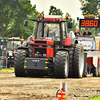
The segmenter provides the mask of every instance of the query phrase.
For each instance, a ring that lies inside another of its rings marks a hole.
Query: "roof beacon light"
[[[70,16],[66,15],[66,19],[70,18],[68,17]]]
[[[40,18],[40,14],[38,14],[37,17]]]
[[[22,40],[24,38],[22,35]]]
[[[99,19],[100,18],[100,14],[98,14]]]

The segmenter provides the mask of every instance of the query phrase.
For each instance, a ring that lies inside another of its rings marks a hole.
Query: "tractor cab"
[[[39,38],[43,39],[41,38],[45,39],[49,39],[53,41],[60,41],[65,38],[66,38],[66,34],[67,36],[66,31],[66,22],[62,19],[60,19],[61,16],[54,15],[56,16],[52,15],[53,16],[49,15],[51,16],[48,15],[46,16],[44,16],[44,23],[41,22],[43,21],[40,17],[38,20],[37,25],[38,23],[37,28],[36,39],[41,39]],[[61,39],[60,37],[61,35]]]
[[[49,57],[52,57],[56,55],[54,54],[58,51],[56,50],[63,47],[62,43],[63,44],[64,43],[67,37],[66,21],[67,22],[69,21],[67,20],[61,19],[61,16],[57,15],[44,15],[42,19],[38,14],[37,26],[35,35],[35,39],[34,40],[30,39],[30,41],[28,41],[31,46],[34,45],[34,46],[33,50],[30,50],[34,52],[29,54],[31,54],[31,56],[37,57],[37,55],[42,55],[39,57],[47,57],[48,54],[48,58]],[[24,22],[24,26],[27,26],[28,21],[26,19]],[[49,54],[44,53],[43,55],[43,52],[44,48],[49,52],[46,53],[49,53]],[[71,28],[72,27],[71,23],[68,23],[68,28]],[[69,16],[66,16],[66,19],[68,19],[67,17]],[[47,50],[47,49],[49,46],[50,48]],[[51,48],[54,47],[54,50]],[[49,51],[51,52],[50,54]],[[42,56],[45,55],[46,55],[46,56]],[[31,18],[30,20],[32,20]],[[32,42],[33,41],[35,42]],[[38,54],[39,53],[41,54]],[[53,56],[50,56],[51,55]]]
[[[17,48],[21,46],[21,42],[22,42],[20,38],[21,37],[11,37],[13,38],[8,38],[7,41],[6,51],[7,63],[7,68],[11,67],[10,66],[10,65],[13,66],[14,62],[14,52]]]
[[[52,23],[48,22],[47,24],[45,21],[44,26],[44,33],[42,38],[42,27],[41,29],[42,25],[41,24],[43,23],[39,22],[38,29],[37,30],[36,39],[43,39],[41,38],[45,39],[49,39],[53,41],[60,41],[60,24],[58,23]],[[66,36],[65,33],[64,35]],[[65,31],[65,30],[64,29],[64,31]]]
[[[69,22],[64,20],[65,19],[61,19],[61,16],[57,15],[44,15],[43,18],[40,18],[40,15],[38,15],[38,20],[34,20],[30,19],[28,20],[37,21],[37,26],[35,35],[35,39],[46,39],[54,41],[58,41],[59,42],[66,38],[67,37],[66,22]],[[27,26],[28,22],[26,19],[24,22],[24,26]],[[71,23],[70,23],[68,23],[68,27],[70,27],[71,29],[72,25]]]

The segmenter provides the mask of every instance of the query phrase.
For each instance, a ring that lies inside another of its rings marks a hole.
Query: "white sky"
[[[80,10],[81,4],[79,0],[30,0],[32,5],[36,4],[36,7],[37,11],[42,12],[43,10],[45,15],[46,15],[49,13],[49,9],[51,5],[55,6],[57,9],[61,9],[64,14],[63,15],[64,18],[67,11],[71,16],[72,18],[76,20],[77,18],[78,17],[83,18],[82,11]]]

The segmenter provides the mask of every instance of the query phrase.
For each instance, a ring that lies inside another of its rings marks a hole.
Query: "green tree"
[[[100,0],[79,0],[81,3],[82,7],[80,8],[82,11],[82,15],[90,15],[88,14],[92,15],[95,15],[97,17],[98,14],[100,14]],[[96,29],[94,28],[89,28],[89,31],[92,32],[93,35],[96,35]],[[84,29],[83,30],[84,32]],[[99,29],[98,28],[98,30],[99,30]],[[97,32],[98,32],[98,31],[97,30]]]
[[[26,27],[22,24],[24,24],[24,20],[27,19],[38,19],[37,16],[39,14],[43,14],[43,12],[41,13],[36,10],[36,5],[35,5],[31,8],[33,8],[32,12],[25,17],[20,18],[20,20],[16,15],[16,18],[12,20],[12,22],[10,24],[9,28],[6,32],[5,35],[9,37],[13,36],[16,37],[20,37],[24,36],[24,39],[27,39],[27,37],[33,34],[33,30],[35,34],[36,28],[36,22],[32,21],[30,21],[28,22],[28,26]]]
[[[41,13],[36,10],[36,5],[34,5],[33,8],[34,8],[32,12],[32,14],[31,12],[28,16],[27,14],[27,17],[23,18],[20,20],[17,18],[13,20],[15,21],[11,24],[11,28],[8,30],[6,31],[8,32],[6,32],[9,36],[10,38],[13,34],[13,36],[17,37],[21,36],[20,37],[24,36],[25,39],[27,39],[27,37],[33,34],[33,30],[34,32],[36,28],[36,22],[32,21],[28,21],[28,26],[26,27],[22,24],[24,24],[24,20],[27,19],[38,19],[37,16],[38,14],[42,14],[44,12]],[[10,34],[8,34],[8,33],[9,33]]]
[[[60,9],[55,8],[57,7],[51,6],[50,5],[49,14],[50,15],[61,15],[62,17],[63,13]]]
[[[26,16],[33,12],[34,7],[32,7],[31,3],[30,5],[30,0],[0,0],[0,5],[1,3],[0,10],[0,31],[1,31],[0,33],[2,37],[5,36],[10,36],[15,33],[8,34],[6,33],[12,30],[12,25],[13,27],[15,23],[17,23],[14,28],[15,28],[15,29],[17,33],[17,35],[19,35],[21,31],[20,30],[20,23],[18,22],[23,22],[24,19],[28,17]],[[17,28],[19,27],[18,31],[16,28],[17,26]]]
[[[81,3],[82,7],[80,8],[82,11],[83,16],[84,15],[88,14],[92,14],[97,16],[100,12],[99,13],[100,7],[100,0],[79,0]]]

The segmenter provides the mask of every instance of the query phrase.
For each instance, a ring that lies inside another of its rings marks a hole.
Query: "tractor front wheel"
[[[54,72],[55,77],[60,78],[67,78],[68,77],[69,67],[69,56],[67,51],[58,51],[56,54],[55,59]]]
[[[73,50],[69,50],[69,72],[68,76],[69,78],[73,78]]]
[[[26,75],[24,67],[24,62],[26,55],[26,51],[24,50],[17,50],[16,54],[15,52],[14,65],[15,73],[16,77],[25,77]]]

